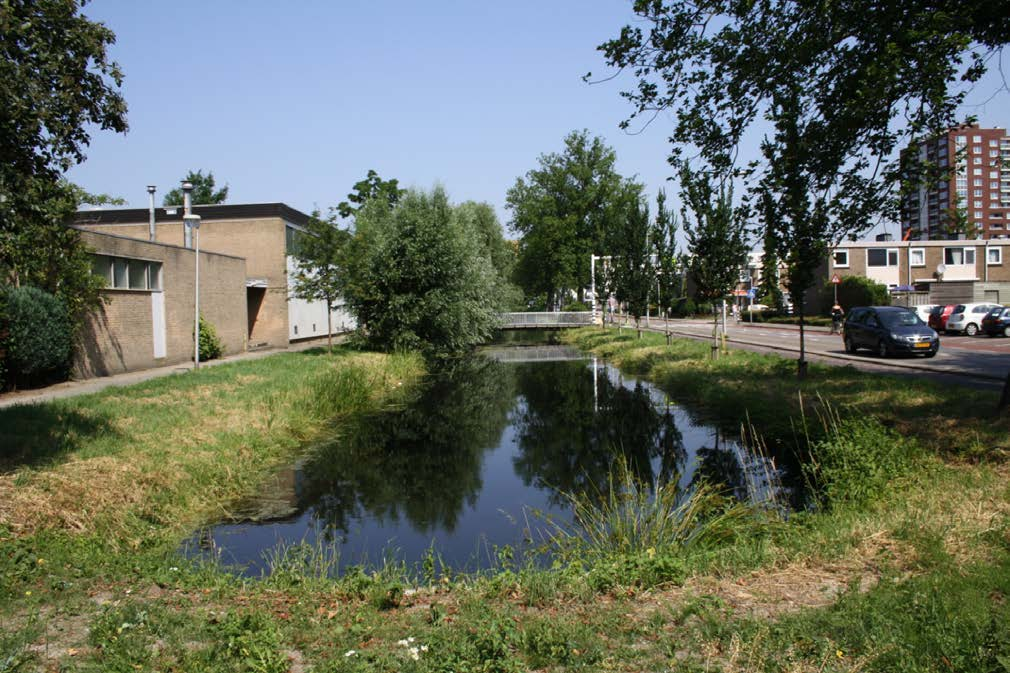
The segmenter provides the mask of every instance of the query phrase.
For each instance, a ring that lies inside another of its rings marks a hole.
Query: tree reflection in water
[[[341,432],[334,441],[321,447],[303,468],[305,479],[301,501],[313,503],[313,514],[329,537],[338,531],[346,535],[351,519],[359,519],[365,513],[379,520],[396,521],[403,517],[418,531],[430,532],[440,528],[451,533],[465,504],[473,504],[482,486],[481,475],[484,453],[496,447],[516,399],[512,369],[491,359],[471,358],[449,362],[429,376],[428,381],[402,409],[362,417]]]
[[[743,499],[750,495],[748,474],[756,462],[713,428],[698,425],[653,386],[625,378],[614,368],[585,360],[507,364],[486,357],[452,361],[431,375],[400,408],[360,418],[341,427],[339,436],[318,446],[294,469],[281,473],[265,494],[271,516],[249,516],[267,526],[259,537],[228,539],[229,530],[217,531],[235,559],[248,562],[279,539],[295,541],[308,533],[340,543],[351,557],[378,557],[376,546],[394,541],[409,560],[419,559],[433,539],[450,564],[469,564],[478,538],[492,545],[520,543],[521,520],[526,507],[568,517],[570,503],[561,493],[605,497],[619,464],[626,465],[641,484],[674,483],[685,495],[701,481],[725,485],[727,492]]]

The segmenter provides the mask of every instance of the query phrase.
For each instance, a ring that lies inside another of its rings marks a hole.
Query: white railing
[[[579,312],[517,312],[500,314],[503,329],[550,327],[563,327],[588,325],[592,324],[593,316],[592,311],[583,311]]]

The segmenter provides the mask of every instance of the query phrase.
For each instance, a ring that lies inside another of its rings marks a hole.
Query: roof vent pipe
[[[156,212],[155,199],[156,185],[147,185],[147,191],[149,195],[149,239],[152,243],[156,241]]]
[[[193,188],[193,184],[187,180],[183,180],[181,187],[183,194],[183,208],[184,222],[186,217],[191,216],[191,195]],[[184,232],[184,246],[187,248],[193,248],[192,232],[191,228],[184,223],[183,228]]]

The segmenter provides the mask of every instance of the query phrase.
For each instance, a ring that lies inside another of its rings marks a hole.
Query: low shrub
[[[223,354],[223,346],[214,326],[210,323],[201,315],[200,318],[200,357],[201,361],[206,361],[218,358]]]
[[[690,298],[681,298],[676,300],[671,309],[671,314],[675,317],[686,317],[694,314],[697,310],[695,302]]]
[[[576,301],[564,305],[561,310],[567,312],[585,312],[591,310],[590,306],[582,302]]]
[[[874,417],[843,419],[829,408],[822,419],[825,430],[824,436],[810,443],[810,455],[804,469],[813,482],[815,492],[826,506],[844,504],[866,505],[882,496],[892,480],[908,472],[916,453],[917,443],[885,427]]]
[[[695,314],[702,315],[711,315],[713,311],[713,304],[705,302],[699,302],[696,306]]]
[[[59,298],[35,287],[26,286],[4,290],[2,302],[6,316],[6,330],[0,326],[0,331],[6,331],[6,337],[0,347],[5,353],[5,363],[11,379],[29,384],[56,375],[65,376],[69,370],[72,353],[72,339],[73,325],[65,305]]]
[[[838,302],[847,313],[852,307],[864,306],[890,305],[890,296],[886,286],[871,279],[859,276],[845,276],[837,288]],[[833,286],[829,281],[822,292],[821,312],[828,314],[833,303],[834,291]]]

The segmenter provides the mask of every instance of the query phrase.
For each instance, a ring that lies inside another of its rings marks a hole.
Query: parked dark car
[[[938,332],[943,332],[946,328],[947,322],[957,305],[949,304],[947,305],[940,305],[934,308],[930,313],[928,321],[928,326]]]
[[[982,320],[981,325],[981,330],[986,334],[990,336],[1010,336],[1010,308],[1002,306],[997,306],[989,311]]]
[[[877,306],[873,307],[855,307],[849,311],[843,330],[843,338],[846,352],[855,353],[860,347],[872,350],[882,357],[897,353],[921,354],[927,357],[935,356],[939,348],[939,338],[936,331],[925,324],[913,311],[903,307]]]

